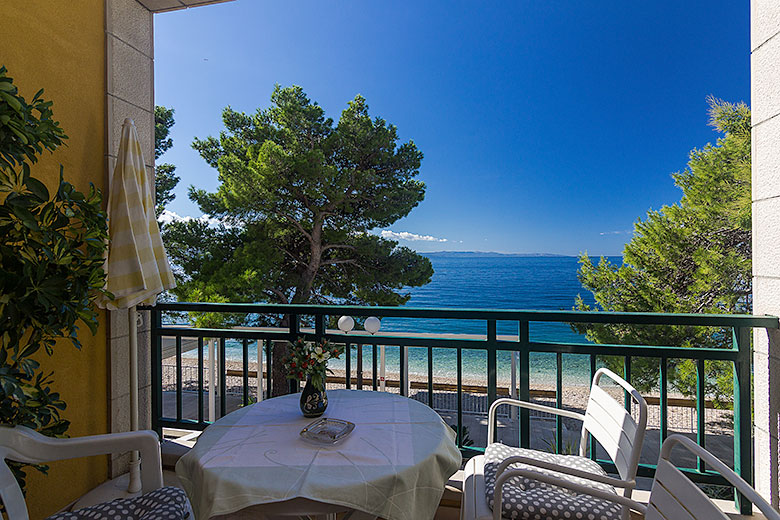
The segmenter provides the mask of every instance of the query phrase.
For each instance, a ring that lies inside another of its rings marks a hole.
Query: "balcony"
[[[593,313],[558,311],[486,310],[292,305],[180,303],[164,303],[152,308],[152,425],[161,434],[178,430],[202,431],[215,419],[251,402],[266,398],[273,383],[270,366],[274,345],[302,337],[309,340],[324,339],[347,346],[341,363],[328,380],[328,387],[394,392],[422,402],[437,411],[455,431],[464,460],[485,450],[488,406],[500,396],[512,396],[561,408],[583,411],[587,398],[587,375],[573,382],[573,373],[588,370],[591,377],[605,356],[619,356],[623,361],[623,376],[631,382],[633,365],[640,360],[651,360],[659,366],[657,386],[644,395],[650,406],[648,429],[640,462],[639,476],[648,484],[653,475],[661,443],[671,433],[683,433],[711,451],[752,484],[751,331],[755,328],[778,329],[778,318],[770,316],[625,313]],[[714,333],[731,335],[731,349],[646,345],[616,345],[545,341],[536,338],[538,328],[556,324],[560,327],[575,323],[593,323],[667,327],[710,327]],[[506,411],[498,417],[499,439],[508,444],[560,453],[569,451],[579,440],[564,420],[526,411]],[[276,320],[286,317],[286,327],[194,328],[184,324],[188,312],[231,313]],[[719,405],[705,395],[706,363],[721,362],[731,365],[734,379],[734,393]],[[668,370],[676,360],[693,360],[696,367],[696,396],[674,394]],[[698,460],[681,458],[675,462],[691,479],[724,496],[724,481]],[[374,335],[359,330],[347,333],[327,326],[343,315],[382,318],[384,330]],[[482,334],[436,334],[407,331],[424,330],[426,320],[466,321]],[[608,471],[615,471],[598,446],[591,455]],[[542,366],[554,375],[554,382],[535,376],[531,368]],[[742,514],[750,514],[750,504],[736,496],[736,506]],[[627,409],[631,411],[631,399],[625,398]],[[514,328],[514,333],[498,334]]]

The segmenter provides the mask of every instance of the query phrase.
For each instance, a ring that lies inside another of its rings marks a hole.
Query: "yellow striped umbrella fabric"
[[[156,218],[152,191],[136,129],[131,119],[125,119],[123,126],[116,166],[109,181],[108,214],[110,243],[106,265],[107,277],[107,290],[114,295],[114,301],[105,300],[103,306],[112,310],[128,308],[138,304],[154,304],[157,294],[176,285],[167,257]]]

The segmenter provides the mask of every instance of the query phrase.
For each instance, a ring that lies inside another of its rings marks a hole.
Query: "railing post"
[[[315,316],[315,337],[317,341],[321,340],[325,334],[325,330],[324,315],[319,314]]]
[[[199,336],[197,340],[198,344],[197,362],[198,366],[198,423],[203,425],[204,419],[204,405],[203,394],[204,390],[203,379],[204,362],[203,358],[204,340],[203,336]]]
[[[530,340],[529,325],[529,321],[519,321],[519,341],[520,345],[519,358],[520,373],[519,386],[519,399],[522,401],[530,401],[530,358],[529,347]],[[522,408],[520,412],[520,446],[526,448],[530,448],[530,415],[528,409]]]
[[[696,429],[697,437],[697,443],[704,448],[706,447],[706,399],[705,384],[706,380],[705,363],[705,359],[696,359],[696,379],[697,383],[696,394],[696,403],[697,425]],[[703,459],[697,458],[697,463],[698,471],[703,472],[707,470]]]
[[[156,431],[162,440],[162,428],[159,420],[162,415],[162,338],[159,331],[161,327],[161,311],[157,309],[151,309],[151,343],[152,347],[151,364],[151,374],[154,387],[151,392],[152,402],[152,429]]]
[[[624,378],[630,385],[632,376],[631,374],[632,356],[624,356]],[[632,401],[632,397],[628,392],[624,390],[624,405],[627,412],[631,415]]]
[[[517,361],[518,357],[516,351],[511,352],[510,369],[511,370],[510,383],[509,397],[517,400]],[[517,407],[511,407],[510,412],[510,420],[517,420]]]
[[[300,329],[299,316],[296,314],[289,314],[289,320],[290,342],[294,342],[300,334]],[[289,393],[299,393],[299,381],[295,379],[289,379]]]
[[[751,431],[752,424],[751,387],[751,367],[750,334],[751,329],[737,326],[734,330],[734,344],[738,351],[738,359],[734,363],[734,403],[733,407],[734,417],[734,469],[749,485],[753,486],[753,473]],[[752,503],[740,494],[736,492],[735,499],[740,514],[749,516],[752,512]]]
[[[351,344],[347,342],[345,345],[345,385],[346,389],[351,389],[351,370],[352,366],[351,359]]]
[[[558,352],[556,355],[556,407],[561,410],[563,406],[563,401],[562,397],[563,391],[562,379],[563,361],[562,353]],[[556,453],[561,454],[563,447],[563,423],[561,415],[556,415]]]
[[[406,361],[404,358],[404,349],[399,347],[398,352],[398,393],[409,398],[409,394],[406,390],[406,379],[409,374],[404,368],[406,366]],[[385,392],[385,348],[383,345],[379,350],[379,392]]]
[[[245,337],[242,341],[242,401],[244,406],[249,405],[249,379],[248,375],[249,365],[249,340]]]
[[[659,398],[659,413],[660,425],[659,446],[663,444],[663,441],[667,438],[668,434],[668,360],[665,356],[660,359],[660,375]]]
[[[182,356],[182,336],[176,336],[175,341],[176,372],[176,382],[175,386],[176,400],[176,418],[177,422],[181,422],[182,418],[183,405]]]
[[[226,338],[223,337],[219,339],[218,369],[219,371],[218,377],[219,381],[220,415],[221,417],[227,414],[226,393],[227,390],[226,385],[227,372],[226,361]]]
[[[273,381],[272,375],[273,365],[273,350],[273,342],[268,338],[265,342],[266,356],[265,354],[266,372],[266,380],[265,391],[268,398],[272,397]]]
[[[216,359],[215,338],[208,339],[209,357],[209,377],[208,392],[209,396],[208,407],[208,415],[210,423],[216,421],[216,394],[217,380]]]
[[[462,397],[462,350],[459,346],[456,350],[456,364],[457,368],[456,372],[457,396],[456,395],[457,403],[457,439],[459,448],[463,448],[463,420]]]
[[[358,343],[356,352],[357,356],[357,365],[356,370],[357,370],[356,374],[357,378],[357,388],[362,391],[363,388],[363,366],[362,368],[363,360],[362,355],[363,349],[363,345]]]
[[[378,386],[378,380],[377,357],[377,345],[373,343],[372,348],[372,390],[377,392]],[[359,345],[358,348],[362,350],[362,346]]]
[[[496,350],[497,334],[497,325],[496,320],[491,319],[487,321],[487,362],[488,380],[487,382],[488,410],[497,397],[497,354]]]
[[[256,373],[257,377],[256,386],[257,398],[257,402],[263,401],[263,343],[260,339],[256,341],[257,359],[257,366]]]
[[[596,443],[594,438],[592,434],[588,432],[588,452],[591,459],[595,461],[597,459],[596,448]],[[591,386],[597,369],[597,359],[595,355],[591,354],[589,357],[590,369],[590,381],[589,386]]]

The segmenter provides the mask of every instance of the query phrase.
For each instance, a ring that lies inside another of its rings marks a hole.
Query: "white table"
[[[351,390],[329,390],[329,406],[324,416],[352,421],[356,425],[354,431],[340,444],[325,447],[313,445],[302,440],[299,431],[313,420],[302,417],[298,403],[299,393],[266,400],[231,413],[208,427],[199,438],[194,448],[177,463],[176,472],[189,497],[198,520],[243,511],[243,517],[294,513],[298,515],[354,511],[359,512],[351,518],[382,518],[388,520],[416,520],[433,518],[448,478],[460,468],[461,455],[454,441],[454,432],[433,410],[414,400],[388,393]]]

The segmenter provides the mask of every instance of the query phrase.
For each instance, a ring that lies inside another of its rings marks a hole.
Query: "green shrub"
[[[0,67],[0,234],[3,238],[0,248],[0,424],[23,425],[50,436],[63,436],[70,423],[59,415],[67,405],[52,388],[53,373],[43,374],[40,364],[32,357],[42,349],[51,356],[57,339],[66,338],[77,348],[81,347],[78,337],[79,322],[87,326],[93,335],[98,329],[98,315],[93,302],[104,290],[103,258],[108,237],[106,216],[102,209],[100,192],[92,185],[86,196],[63,179],[61,166],[57,190],[52,195],[41,181],[31,176],[31,166],[44,150],[53,151],[67,138],[57,122],[52,119],[51,102],[42,100],[42,89],[27,103],[6,73],[5,67]],[[24,465],[13,463],[12,468],[23,489],[25,481]]]

